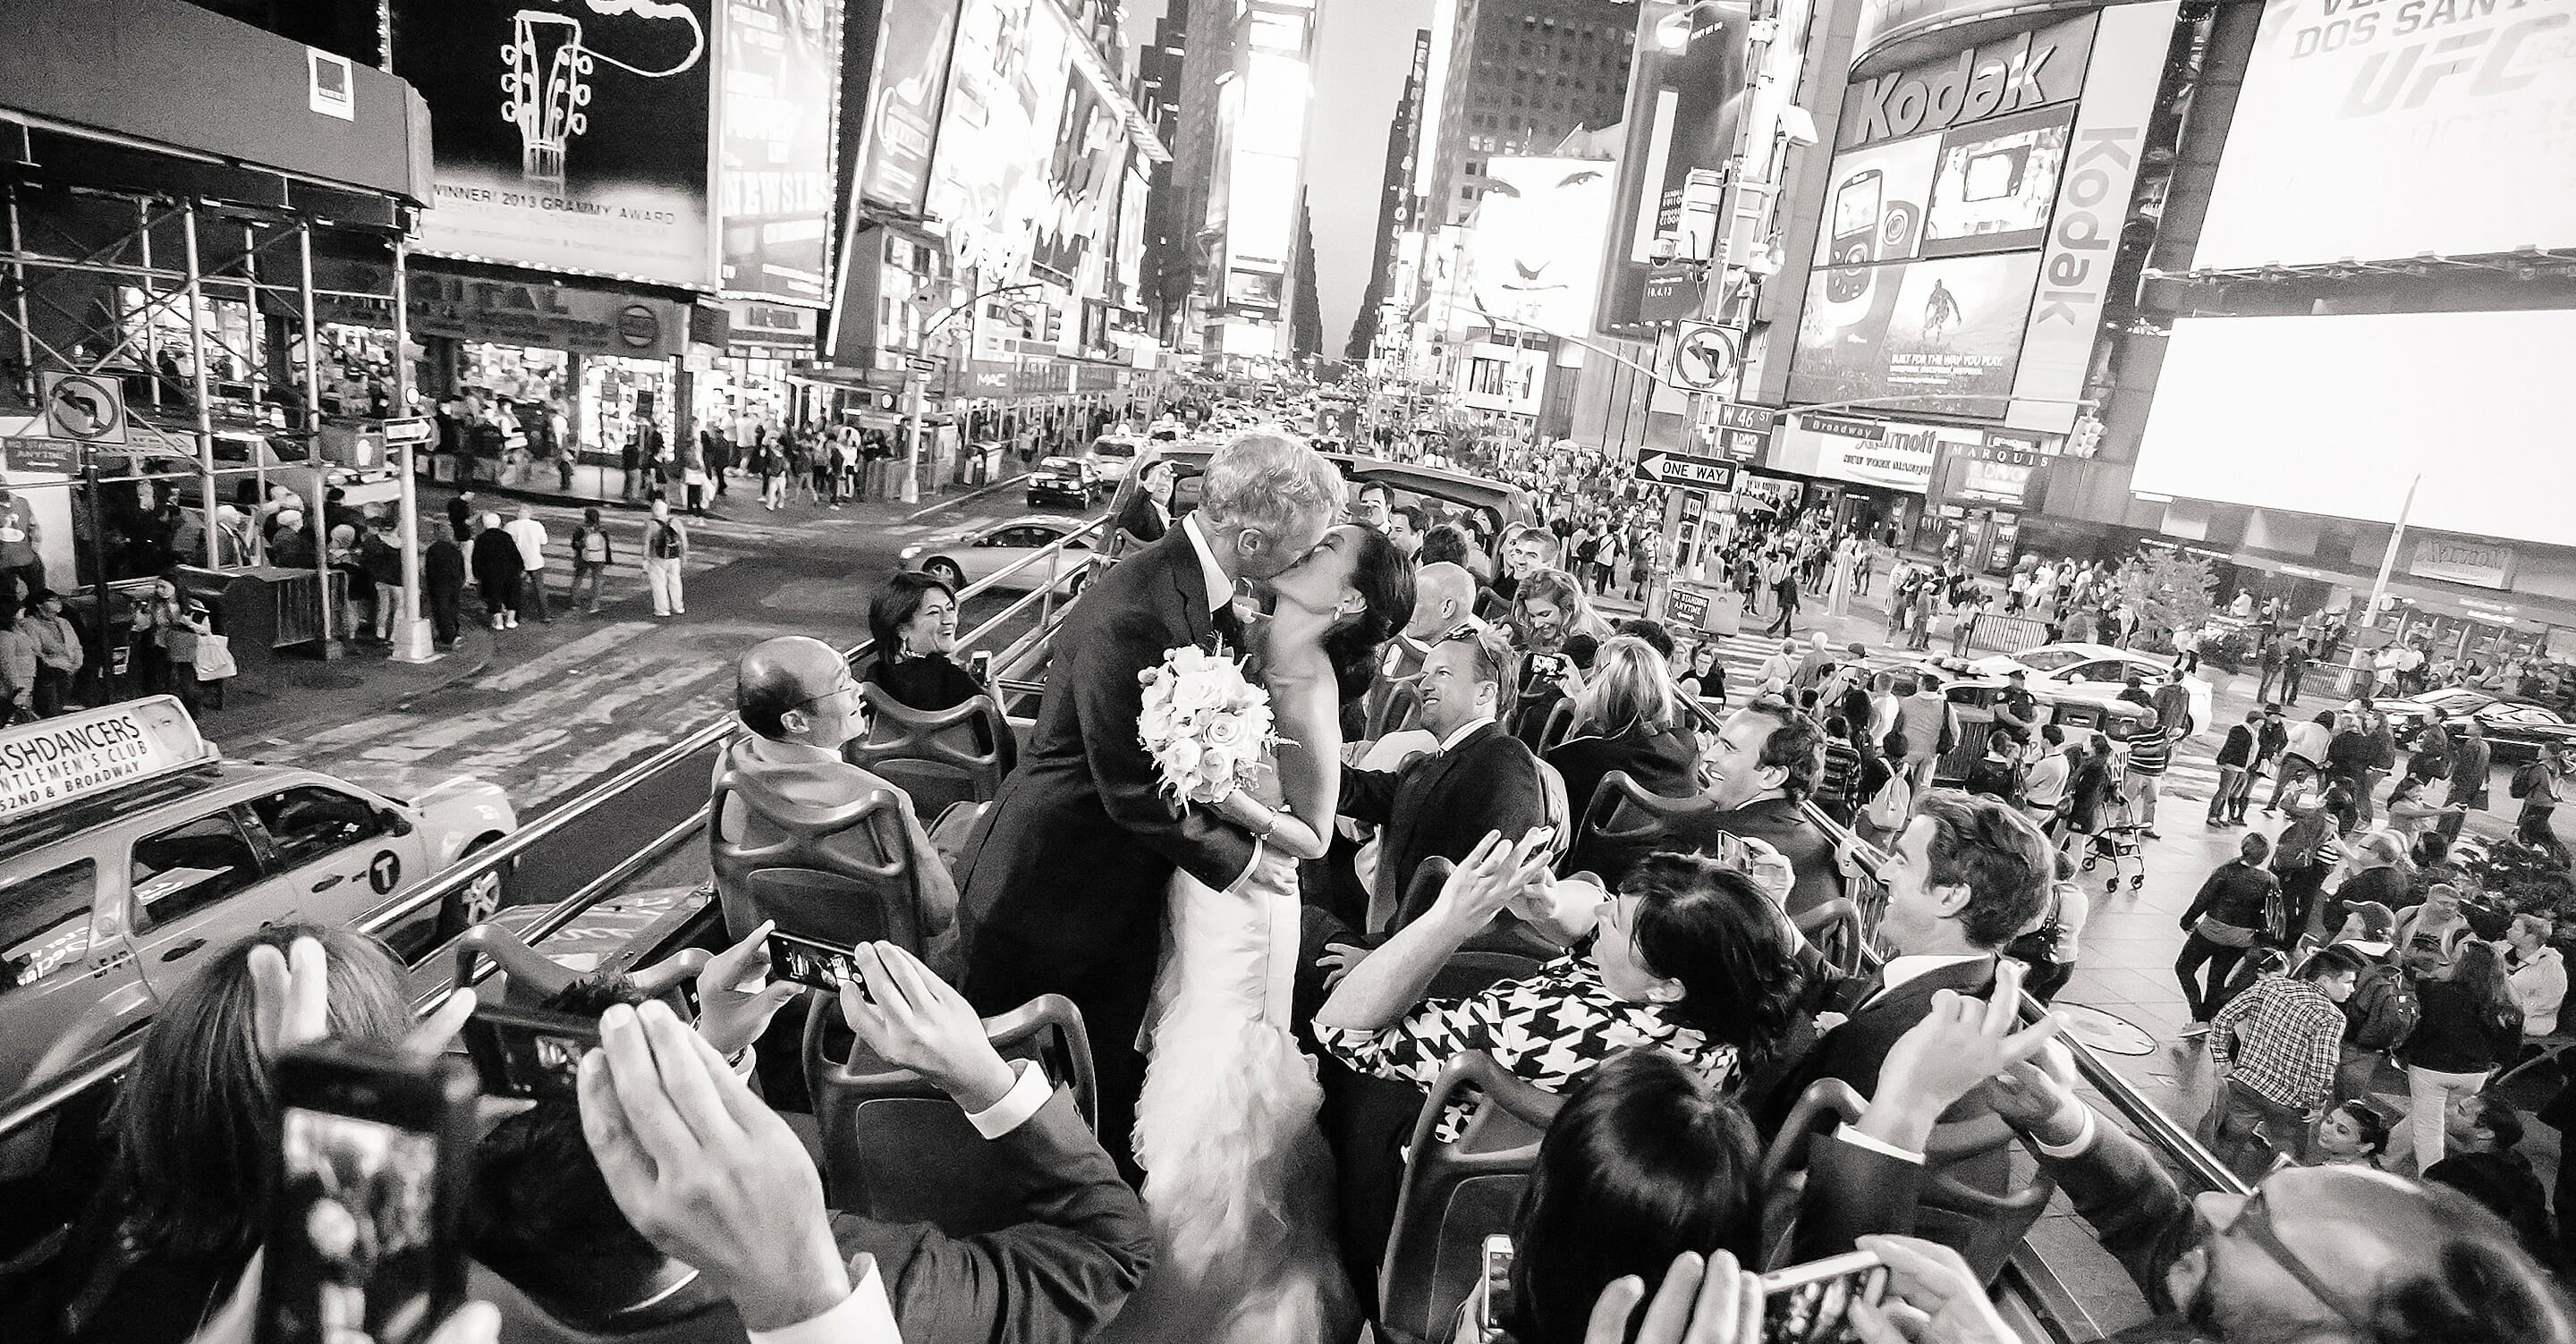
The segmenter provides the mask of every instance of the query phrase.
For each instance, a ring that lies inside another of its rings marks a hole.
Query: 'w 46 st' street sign
[[[1640,458],[1635,467],[1635,478],[1653,483],[1722,492],[1732,491],[1737,467],[1730,461],[1664,452],[1649,451]]]

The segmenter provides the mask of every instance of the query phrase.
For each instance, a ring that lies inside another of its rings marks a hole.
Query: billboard
[[[1810,279],[1786,391],[1792,402],[1859,403],[1895,399],[1908,409],[1993,417],[2000,413],[2009,394],[2039,265],[2039,253],[2022,252],[1901,262],[1816,272]]]
[[[485,0],[404,5],[393,27],[394,69],[420,92],[432,111],[435,199],[423,218],[419,251],[574,274],[610,275],[703,290],[717,287],[710,203],[714,0],[572,0],[550,7]]]
[[[2134,190],[2143,138],[2162,81],[2165,55],[2175,39],[2179,0],[2153,0],[2115,6],[2101,13],[2095,48],[2043,251],[2041,269],[2005,421],[2013,428],[2064,434],[2073,426],[2099,334],[2113,267]]]
[[[2566,425],[2576,422],[2576,382],[2565,374],[2565,352],[2576,347],[2576,309],[2518,311],[2184,318],[2175,321],[2134,469],[2132,489],[2142,492],[2381,523],[2396,522],[2410,484],[2420,475],[2409,526],[2478,537],[2576,546],[2576,518],[2565,502],[2576,495],[2576,455],[2566,451]]]
[[[1936,459],[1943,445],[1981,445],[1985,436],[1979,430],[1868,419],[1817,412],[1797,412],[1785,417],[1774,435],[1767,468],[1921,494],[1928,491]]]
[[[721,291],[729,295],[822,306],[829,303],[828,239],[833,206],[834,146],[840,73],[843,9],[841,0],[722,0],[719,161],[716,181],[719,199]]]
[[[924,211],[938,116],[946,86],[959,8],[958,0],[882,0],[882,16],[869,87],[866,138],[856,182],[859,195],[870,201],[914,216]]]
[[[1069,43],[1078,41],[1054,0],[964,0],[927,196],[927,214],[945,226],[955,264],[979,269],[986,281],[1023,279],[1049,195],[1046,177],[1073,63]]]
[[[1617,171],[1613,162],[1550,157],[1495,157],[1486,163],[1490,184],[1479,201],[1472,227],[1471,296],[1477,311],[1494,320],[1553,334],[1579,334],[1590,319]]]
[[[2576,175],[2568,172],[2567,110],[2576,106],[2576,0],[2530,0],[2501,4],[2412,1],[2361,8],[2329,0],[2268,0],[2222,155],[2193,261],[2202,268],[2406,259],[2426,251],[2462,256],[2576,244]]]
[[[1846,267],[1880,262],[2030,248],[2041,244],[2064,164],[2074,106],[2044,108],[1941,132],[1847,151],[1833,160],[1825,226],[1819,230],[1813,263]]]

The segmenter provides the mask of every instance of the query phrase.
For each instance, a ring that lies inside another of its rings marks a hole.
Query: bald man
[[[867,733],[865,701],[845,659],[827,644],[807,636],[784,636],[763,641],[746,652],[738,662],[736,708],[744,730],[720,755],[712,777],[721,799],[715,822],[722,843],[759,846],[786,839],[790,828],[760,811],[745,792],[723,787],[727,781],[753,785],[797,807],[837,810],[881,790],[892,794],[907,842],[916,895],[932,949],[914,949],[938,967],[953,940],[942,936],[954,927],[958,891],[903,789],[843,759],[842,747]],[[731,938],[744,939],[761,921],[744,893],[718,887]],[[823,849],[857,863],[881,862],[874,843],[855,829],[825,839]]]
[[[2188,1197],[2143,1144],[2092,1111],[2070,1088],[2072,1067],[2062,1056],[2013,1067],[1980,1093],[2031,1145],[2041,1164],[2131,1276],[2159,1316],[2112,1337],[2114,1341],[2189,1338],[2216,1342],[2430,1340],[2483,1344],[2576,1341],[2567,1308],[2509,1226],[2465,1195],[2356,1166],[2287,1167],[2267,1175],[2249,1196],[2212,1192]]]

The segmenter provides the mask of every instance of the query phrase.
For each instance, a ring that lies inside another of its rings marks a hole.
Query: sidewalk
[[[470,484],[418,477],[423,496],[433,491],[454,494],[462,485],[476,493],[536,501],[596,505],[641,511],[649,506],[644,500],[628,500],[623,493],[624,472],[621,467],[582,462],[573,467],[571,487],[561,488],[562,474],[553,461],[532,462],[515,481],[479,480],[482,471],[499,471],[499,465],[484,459],[473,459],[478,478]],[[981,486],[942,483],[909,509],[954,501],[1021,480],[1026,471],[1014,470]],[[725,502],[749,501],[756,509],[760,477],[736,466],[728,475]],[[677,512],[685,503],[685,488],[675,484],[665,489]],[[848,507],[896,507],[893,500],[866,502],[853,500]],[[791,508],[801,501],[791,481]],[[441,465],[451,459],[437,458]]]

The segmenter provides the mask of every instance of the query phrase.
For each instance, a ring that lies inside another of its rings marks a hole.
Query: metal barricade
[[[2052,641],[2047,624],[2033,617],[2005,615],[1981,612],[1953,631],[1951,654],[1966,657],[1972,649],[2007,654],[2017,654]]]

